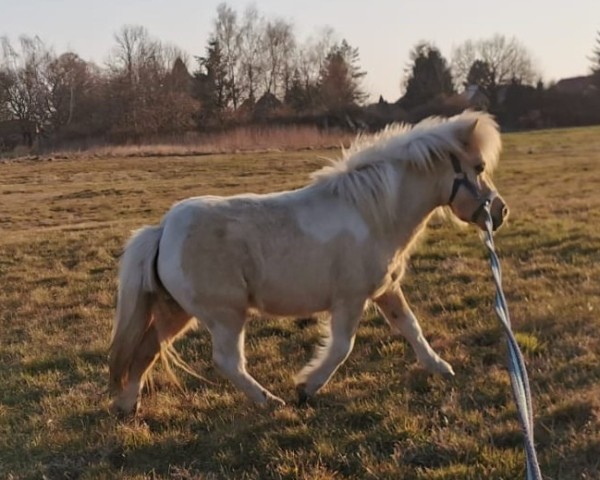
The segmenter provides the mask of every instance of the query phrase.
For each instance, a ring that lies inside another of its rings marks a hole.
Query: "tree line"
[[[295,123],[304,122],[349,128],[377,128],[392,121],[415,121],[428,114],[450,114],[466,107],[486,109],[498,115],[502,123],[515,127],[589,123],[600,122],[600,36],[592,53],[592,82],[585,91],[563,92],[553,86],[544,87],[527,50],[517,39],[496,35],[488,39],[468,41],[454,49],[450,63],[433,44],[422,42],[413,47],[402,83],[403,96],[394,101],[365,105],[367,96],[361,83],[366,73],[360,66],[359,50],[343,39],[339,41],[332,29],[324,29],[316,36],[301,43],[296,36],[293,24],[280,18],[265,18],[253,5],[240,13],[224,3],[218,6],[207,45],[199,55],[192,57],[175,46],[152,37],[144,27],[127,25],[116,32],[109,57],[103,67],[84,60],[75,52],[56,53],[37,37],[22,36],[16,43],[5,37],[0,40],[0,148],[9,146],[6,131],[16,130],[28,144],[38,133],[50,143],[100,138],[110,142],[143,141],[156,136],[179,135],[189,131],[222,129],[237,124],[260,122]]]

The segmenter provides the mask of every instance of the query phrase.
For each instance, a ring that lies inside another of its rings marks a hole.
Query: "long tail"
[[[116,316],[112,334],[109,359],[110,390],[119,391],[127,380],[128,371],[132,361],[135,349],[140,343],[146,330],[150,326],[152,302],[154,296],[158,291],[160,283],[155,273],[155,259],[158,253],[159,242],[164,228],[160,226],[147,226],[135,232],[128,242],[126,246],[120,262],[119,275],[119,286]]]

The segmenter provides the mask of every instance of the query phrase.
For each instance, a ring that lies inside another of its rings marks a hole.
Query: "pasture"
[[[115,301],[117,260],[131,229],[157,222],[173,202],[192,195],[277,191],[305,185],[308,175],[337,151],[308,151],[210,156],[33,160],[0,164],[0,478],[342,479],[524,479],[524,452],[507,373],[503,332],[493,311],[493,286],[484,248],[474,227],[462,229],[436,219],[412,258],[404,290],[432,346],[453,365],[456,376],[450,379],[427,374],[416,364],[413,352],[402,338],[391,337],[383,320],[372,308],[364,314],[353,353],[320,395],[306,407],[296,407],[292,376],[309,358],[320,335],[317,319],[253,319],[247,335],[248,367],[255,377],[289,404],[276,410],[265,410],[255,406],[219,376],[210,363],[210,336],[200,327],[176,344],[184,359],[213,385],[181,374],[183,393],[159,369],[137,419],[120,421],[108,414],[107,352]],[[508,223],[495,237],[504,272],[504,286],[515,329],[527,362],[534,403],[538,453],[543,474],[548,479],[600,479],[600,145],[600,127],[504,135],[504,153],[494,181],[513,212]]]

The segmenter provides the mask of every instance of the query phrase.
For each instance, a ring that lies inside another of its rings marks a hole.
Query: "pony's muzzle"
[[[493,230],[496,231],[502,225],[509,214],[509,209],[501,197],[496,196],[491,200],[490,210]],[[486,230],[485,210],[482,205],[477,210],[472,221],[483,230]]]
[[[509,208],[502,199],[502,198],[498,196],[493,199],[490,209],[492,220],[493,230],[496,231],[502,225],[509,214]]]

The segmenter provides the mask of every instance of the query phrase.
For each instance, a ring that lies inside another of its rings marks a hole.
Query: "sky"
[[[363,85],[374,101],[381,95],[391,102],[401,96],[401,82],[409,61],[409,51],[422,40],[433,42],[447,59],[451,58],[453,48],[470,39],[488,38],[497,33],[516,38],[529,49],[544,82],[555,81],[566,77],[589,74],[591,64],[590,57],[600,30],[600,0],[505,0],[501,2],[486,0],[262,0],[228,0],[227,4],[241,14],[249,4],[254,4],[261,14],[269,18],[280,17],[294,24],[297,40],[302,41],[327,26],[332,27],[339,39],[345,38],[351,45],[359,49],[361,66],[367,73]],[[0,36],[7,36],[15,43],[21,34],[38,36],[58,53],[70,50],[87,59],[103,65],[114,43],[114,34],[125,24],[144,25],[153,37],[177,45],[192,56],[203,55],[220,0],[0,0]]]

